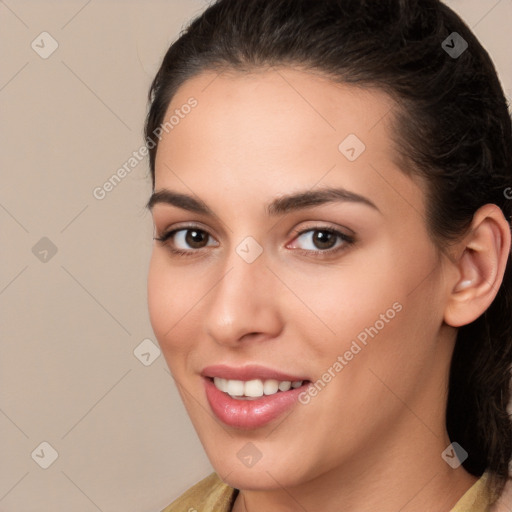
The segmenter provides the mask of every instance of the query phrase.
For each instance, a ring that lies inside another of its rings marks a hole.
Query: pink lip
[[[233,398],[229,395],[217,389],[211,378],[205,377],[204,379],[206,396],[213,413],[225,424],[232,427],[240,429],[256,429],[265,425],[281,415],[287,410],[297,403],[299,394],[304,391],[309,382],[296,389],[292,388],[288,391],[284,392],[278,391],[276,394],[248,400],[238,400]]]
[[[246,381],[256,379],[268,380],[273,379],[280,381],[301,381],[310,380],[306,377],[302,376],[295,376],[258,365],[249,365],[242,367],[231,367],[224,365],[212,365],[204,368],[201,373],[202,377],[217,377],[232,380],[237,380]]]
[[[231,367],[224,365],[206,366],[201,373],[204,379],[206,397],[213,412],[219,420],[229,426],[240,429],[253,429],[262,427],[276,418],[297,403],[299,395],[310,382],[306,377],[288,374],[258,365],[249,365],[241,367]],[[307,381],[300,387],[284,392],[279,391],[273,395],[266,395],[248,400],[241,400],[233,398],[228,394],[217,389],[213,382],[214,377],[232,380],[246,381],[256,379],[268,380],[273,379],[280,381]]]

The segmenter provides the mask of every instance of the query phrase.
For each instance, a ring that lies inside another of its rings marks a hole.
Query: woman
[[[382,512],[511,510],[508,468],[512,453],[511,422],[508,413],[512,356],[511,310],[512,306],[511,234],[512,134],[506,101],[490,58],[461,19],[438,0],[220,0],[209,7],[170,47],[152,85],[146,131],[154,191],[148,203],[153,216],[156,238],[148,278],[148,303],[153,328],[195,428],[215,471],[164,510],[169,511],[350,511],[375,510]]]

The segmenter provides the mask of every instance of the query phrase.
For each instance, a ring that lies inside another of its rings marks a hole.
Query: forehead
[[[245,183],[247,190],[266,190],[270,194],[294,187],[298,189],[310,188],[321,181],[359,191],[364,181],[364,191],[371,194],[385,187],[410,189],[413,183],[397,168],[398,156],[392,140],[392,124],[396,102],[383,91],[336,83],[321,74],[290,68],[272,68],[249,73],[233,72],[204,72],[183,83],[173,98],[164,117],[164,122],[174,116],[175,123],[160,139],[156,160],[156,190],[163,187],[177,188],[186,191],[185,183],[205,193],[204,183],[222,186],[226,191],[233,190],[241,183]],[[195,108],[184,108],[193,98]]]
[[[291,68],[272,68],[245,73],[232,71],[217,72],[209,71],[200,74],[183,83],[173,98],[164,117],[164,122],[172,121],[159,144],[159,154],[163,147],[171,148],[196,141],[196,150],[208,149],[211,157],[215,146],[224,152],[229,148],[231,156],[240,147],[244,147],[244,155],[261,160],[265,153],[277,157],[285,153],[289,156],[306,157],[315,153],[314,148],[324,151],[328,144],[337,153],[339,144],[350,134],[354,134],[367,146],[390,153],[389,125],[393,115],[394,102],[388,95],[378,89],[365,89],[344,84],[338,84],[319,74]],[[188,105],[192,97],[197,105],[192,110]]]
[[[175,135],[189,135],[186,127],[193,123],[194,131],[205,127],[208,131],[208,139],[218,135],[219,141],[229,143],[225,135],[229,134],[233,143],[248,142],[257,136],[259,145],[280,145],[287,140],[294,141],[305,138],[313,140],[327,136],[335,141],[353,132],[362,139],[371,135],[374,147],[379,141],[389,145],[388,123],[393,117],[394,101],[384,92],[375,88],[365,88],[337,83],[318,73],[291,68],[272,68],[241,72],[231,70],[220,72],[207,71],[187,81],[180,87],[170,103],[165,118],[169,119],[175,111],[179,112],[191,97],[197,99],[197,106],[190,114],[190,120],[182,123],[182,127],[173,131]]]

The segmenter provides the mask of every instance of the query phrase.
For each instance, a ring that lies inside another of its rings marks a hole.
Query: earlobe
[[[457,278],[452,286],[446,307],[444,320],[449,326],[458,327],[471,323],[484,313],[496,296],[502,282],[510,250],[511,237],[509,225],[500,208],[495,205],[489,204],[480,208],[475,214],[468,234],[461,243],[462,253],[458,259],[451,264],[455,266]]]

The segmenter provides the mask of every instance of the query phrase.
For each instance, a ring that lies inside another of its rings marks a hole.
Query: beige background
[[[146,275],[152,240],[151,216],[143,209],[150,192],[146,161],[141,162],[102,201],[94,197],[93,190],[101,185],[141,147],[147,90],[161,58],[186,21],[206,7],[202,0],[130,1],[96,0],[52,1],[0,0],[0,20],[2,33],[0,90],[1,126],[4,148],[1,154],[0,220],[2,232],[0,278],[0,316],[2,340],[0,362],[0,512],[47,512],[71,510],[78,512],[157,512],[211,469],[180,401],[164,361],[156,350],[146,307]],[[495,61],[509,98],[512,90],[511,42],[512,0],[454,0],[449,2],[475,31]],[[48,36],[37,37],[45,30],[58,42],[58,49],[45,60],[39,55],[52,48]],[[46,470],[39,466],[52,461],[52,449],[40,443],[49,443],[59,456]],[[138,353],[146,366],[133,352],[147,338]]]

